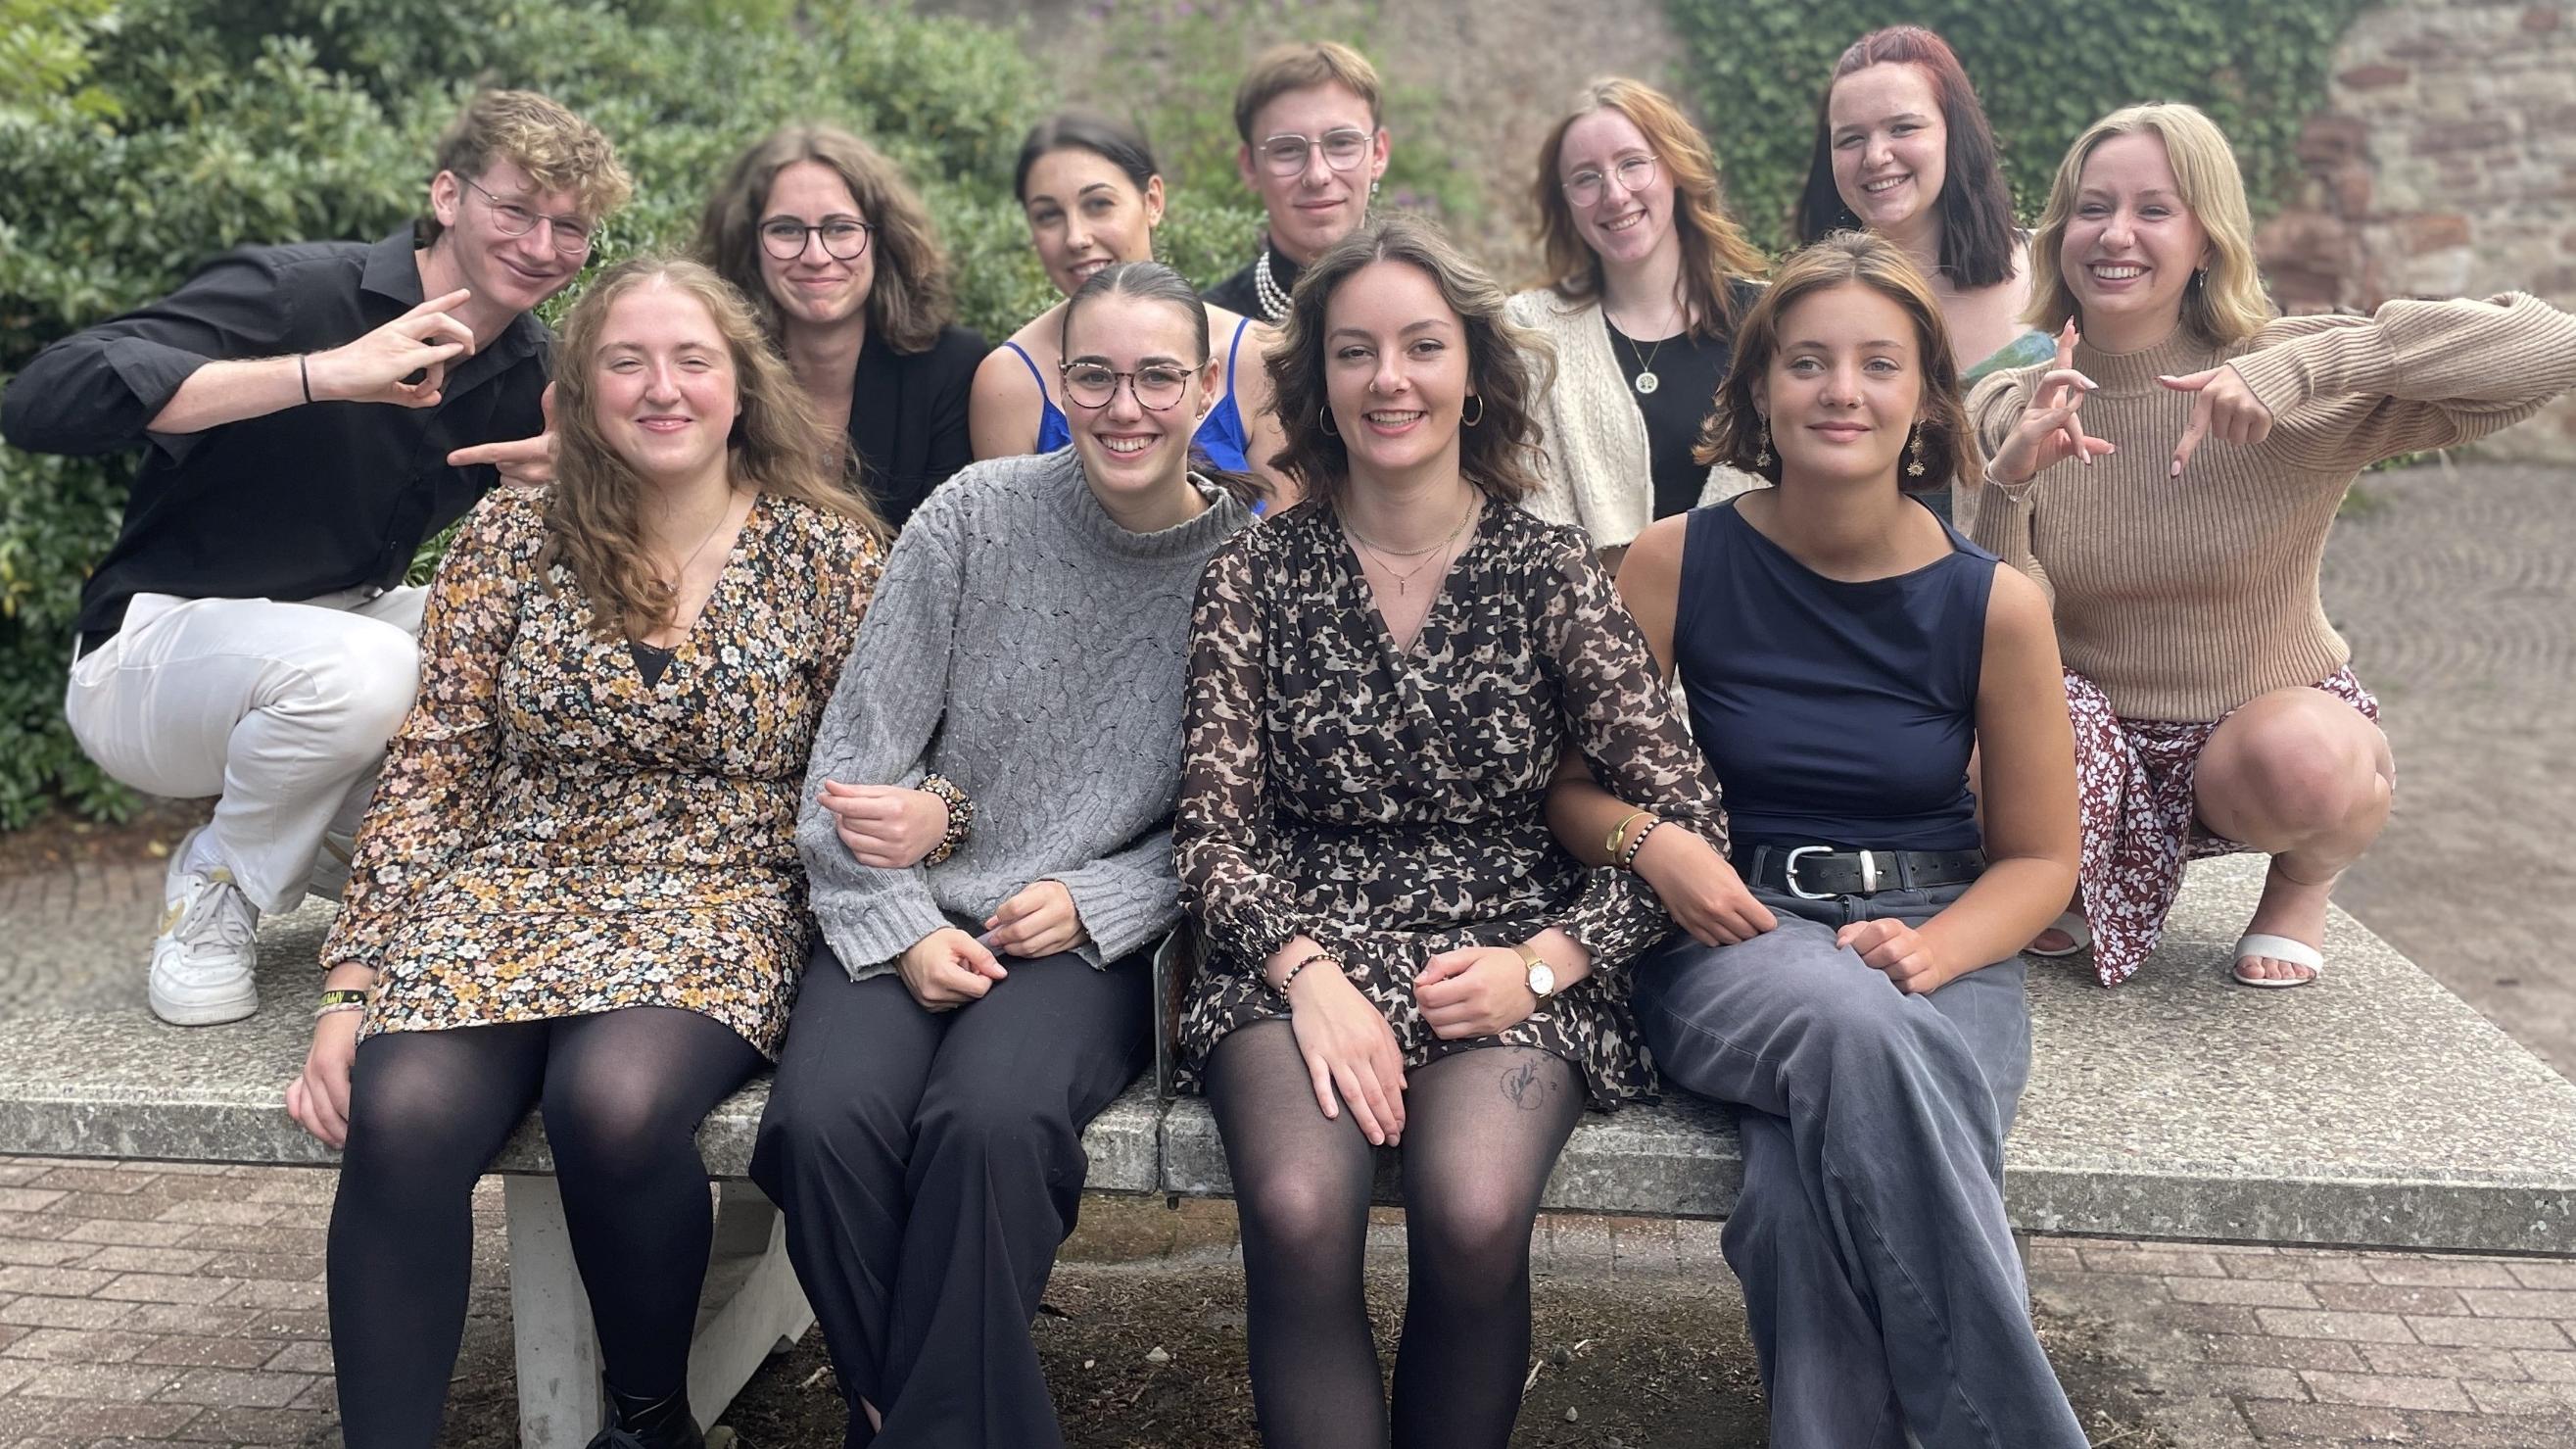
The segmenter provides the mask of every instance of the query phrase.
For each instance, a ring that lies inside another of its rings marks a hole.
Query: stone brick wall
[[[2493,3],[2489,0],[2406,0],[2365,12],[2338,48],[2328,106],[2307,123],[2300,145],[2306,194],[2263,227],[2258,244],[2267,276],[2287,310],[2369,309],[2393,297],[2480,295],[2520,289],[2576,308],[2576,5]],[[2576,463],[2576,400],[2564,399],[2484,446],[2494,454]]]

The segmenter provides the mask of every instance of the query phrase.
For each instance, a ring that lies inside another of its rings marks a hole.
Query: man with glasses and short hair
[[[242,248],[210,262],[168,297],[54,343],[33,359],[0,400],[0,435],[30,451],[83,455],[143,450],[117,540],[85,584],[64,710],[81,747],[112,777],[152,795],[218,798],[213,817],[173,851],[147,992],[154,1012],[174,1025],[216,1025],[254,1012],[254,932],[259,914],[291,911],[313,886],[334,891],[384,751],[414,697],[423,591],[402,584],[420,544],[464,514],[498,479],[535,483],[552,478],[544,408],[551,336],[532,310],[574,280],[594,248],[601,221],[632,189],[605,137],[561,106],[531,92],[480,93],[440,138],[426,221],[382,240]]]
[[[1289,296],[1300,270],[1361,223],[1390,158],[1390,138],[1381,123],[1379,77],[1368,59],[1336,41],[1277,46],[1259,59],[1238,87],[1234,110],[1240,141],[1238,173],[1263,202],[1269,222],[1253,261],[1203,294],[1206,301],[1275,325],[1286,317]]]

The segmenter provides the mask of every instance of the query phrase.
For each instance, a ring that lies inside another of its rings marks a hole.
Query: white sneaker
[[[229,867],[189,868],[190,851],[198,831],[192,831],[177,845],[165,883],[166,909],[152,955],[148,991],[149,1006],[163,1021],[180,1026],[214,1025],[242,1019],[256,1012],[258,1000],[254,979],[257,912],[233,880]]]

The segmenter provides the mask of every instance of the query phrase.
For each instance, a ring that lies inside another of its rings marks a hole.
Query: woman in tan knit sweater
[[[2084,818],[2078,914],[2060,920],[2077,941],[2089,925],[2100,980],[2116,985],[2153,950],[2189,859],[2251,848],[2273,857],[2262,898],[2234,953],[2234,979],[2250,986],[2295,986],[2317,978],[2329,888],[2386,824],[2395,772],[2387,742],[2319,598],[2318,567],[2337,508],[2360,468],[2411,451],[2462,444],[2515,422],[2576,383],[2576,319],[2518,292],[2482,301],[2390,301],[2372,317],[2278,317],[2259,287],[2243,183],[2223,134],[2195,108],[2165,104],[2125,108],[2090,127],[2062,162],[2032,248],[2034,323],[2061,336],[2056,361],[1996,374],[1974,391],[1970,406],[1992,464],[1964,510],[1973,537],[2051,591],[2076,729]]]
[[[1581,525],[1609,562],[1650,522],[1761,483],[1731,467],[1710,468],[1693,461],[1699,434],[1727,370],[1736,324],[1755,299],[1765,262],[1727,213],[1710,144],[1666,95],[1638,81],[1613,78],[1590,83],[1540,147],[1534,193],[1551,285],[1512,296],[1506,308],[1510,319],[1547,337],[1555,352],[1556,376],[1539,401],[1546,468],[1525,507],[1548,521]]]

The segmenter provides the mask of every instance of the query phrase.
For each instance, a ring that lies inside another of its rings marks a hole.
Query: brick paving
[[[2356,641],[2362,673],[2386,698],[2402,776],[2399,815],[2379,853],[2347,882],[2341,901],[2561,1070],[2576,1068],[2576,967],[2535,945],[2576,934],[2576,890],[2538,890],[2529,869],[2568,871],[2556,855],[2519,848],[2554,836],[2576,802],[2576,782],[2543,760],[2576,705],[2576,633],[2564,626],[2576,591],[2576,514],[2564,509],[2564,470],[2484,465],[2371,478],[2372,508],[2340,530],[2328,567],[2328,604]],[[2497,1448],[2576,1445],[2576,1262],[2051,1238],[2032,1245],[2033,1302],[2052,1343],[2086,1345],[2067,1371],[2118,1400],[2124,1416],[2170,1446],[2423,1444]],[[326,1171],[0,1159],[0,1449],[78,1449],[133,1443],[296,1445],[337,1442],[321,1268],[331,1177]],[[0,877],[0,1012],[139,988],[139,949],[157,904],[158,862]],[[1543,1225],[1535,1271],[1655,1293],[1730,1293],[1711,1224],[1560,1218]],[[496,1189],[478,1195],[477,1275],[448,1442],[488,1442],[512,1400],[505,1259]],[[1128,1200],[1091,1209],[1069,1259],[1201,1261],[1232,1249],[1231,1216],[1221,1206]],[[76,925],[95,955],[31,950],[37,924]],[[2516,869],[2489,871],[2480,862],[2492,847],[2516,850]],[[1390,1216],[1376,1235],[1391,1250],[1402,1229]]]

